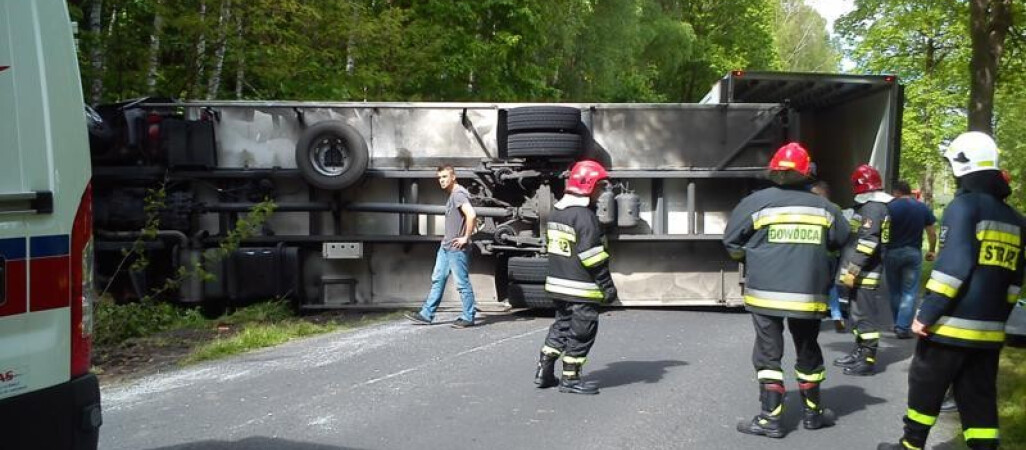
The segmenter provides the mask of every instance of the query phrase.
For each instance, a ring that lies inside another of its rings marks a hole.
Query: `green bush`
[[[1026,406],[1023,402],[1026,397],[1026,349],[1006,347],[1003,351],[998,378],[998,405],[1000,420],[1001,443],[1003,448],[1026,448]]]
[[[114,302],[109,296],[97,301],[94,313],[94,342],[100,345],[108,345],[117,344],[131,338],[147,336],[156,333],[172,329],[195,327],[203,326],[206,322],[198,310],[179,308],[168,303],[149,300],[119,305]]]

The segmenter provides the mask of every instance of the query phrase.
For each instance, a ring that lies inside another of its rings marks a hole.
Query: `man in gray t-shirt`
[[[419,313],[408,313],[406,317],[416,324],[431,324],[440,301],[450,272],[455,276],[457,289],[462,300],[462,315],[453,324],[453,328],[464,328],[474,325],[475,309],[475,300],[469,277],[470,238],[474,230],[476,214],[470,202],[469,191],[456,182],[455,173],[453,166],[446,165],[438,168],[437,175],[441,188],[450,194],[446,204],[444,237],[438,251],[431,278],[432,286]]]

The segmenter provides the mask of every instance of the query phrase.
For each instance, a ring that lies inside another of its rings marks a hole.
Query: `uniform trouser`
[[[998,416],[996,402],[996,382],[1000,349],[975,349],[935,343],[919,339],[909,373],[908,410],[904,418],[905,426],[904,441],[916,447],[923,448],[930,429],[936,421],[948,387],[953,386],[955,399],[958,406],[965,438],[970,448],[996,448],[998,439]]]
[[[561,352],[565,358],[585,358],[594,344],[597,333],[599,313],[598,305],[594,303],[578,302],[571,302],[555,300],[556,307],[555,320],[551,326],[545,341],[545,346]]]
[[[866,289],[857,287],[849,290],[849,298],[850,318],[857,345],[877,350],[880,336],[879,327],[876,321],[879,307],[883,297],[879,289]]]
[[[784,318],[753,313],[752,315],[756,336],[752,359],[760,383],[783,383],[783,375],[781,364],[784,348]],[[799,382],[806,383],[810,382],[815,383],[822,381],[825,373],[822,352],[817,340],[821,320],[788,318],[787,325],[793,339],[797,355],[796,374]]]

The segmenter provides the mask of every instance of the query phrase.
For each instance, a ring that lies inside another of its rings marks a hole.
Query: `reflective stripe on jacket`
[[[816,319],[823,317],[828,309],[827,305],[828,293],[833,279],[831,253],[843,247],[848,238],[849,228],[838,207],[821,197],[803,190],[783,187],[772,187],[755,192],[741,201],[732,213],[724,233],[723,242],[728,254],[735,259],[745,262],[746,282],[744,293],[746,308],[753,313],[777,316]]]
[[[927,283],[923,302],[917,315],[918,320],[928,326],[929,340],[957,346],[985,348],[1001,348],[1005,339],[1005,322],[1020,294],[1024,273],[1023,245],[1026,240],[1023,219],[1015,210],[993,195],[982,192],[960,191],[943,213],[940,236],[941,248]]]
[[[848,269],[852,266],[859,267],[859,275],[855,279],[855,288],[875,289],[879,286],[882,267],[882,254],[884,246],[888,241],[889,237],[890,218],[886,203],[874,200],[870,200],[856,206],[852,218],[852,223],[858,223],[857,228],[853,230],[853,236],[842,253],[838,273],[837,282],[841,284],[841,278],[848,273]]]
[[[546,234],[549,269],[545,284],[545,289],[553,299],[581,302],[603,302],[605,288],[612,288],[613,284],[608,269],[609,254],[606,248],[603,231],[594,212],[588,208],[570,200],[558,203],[549,217]]]

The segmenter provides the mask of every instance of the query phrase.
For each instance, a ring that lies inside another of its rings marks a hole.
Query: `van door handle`
[[[36,192],[18,193],[0,193],[0,216],[23,214],[53,214],[53,194],[49,191],[34,191]]]

